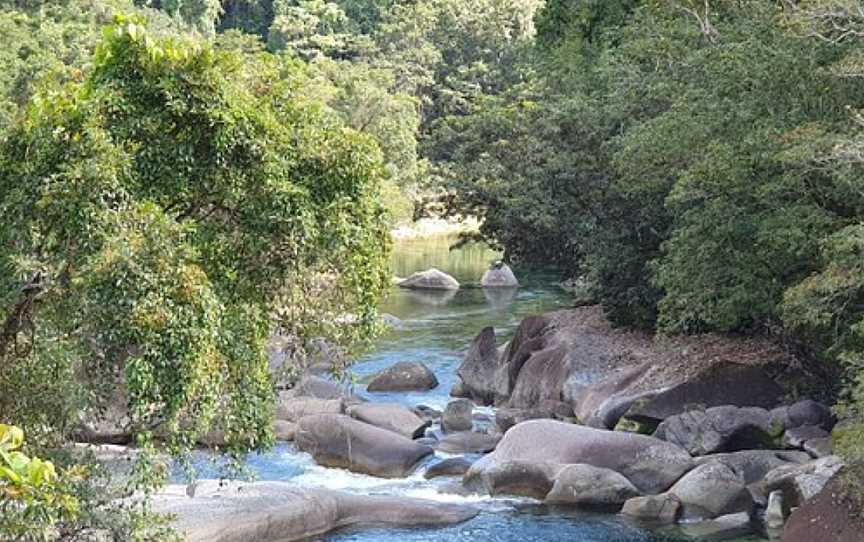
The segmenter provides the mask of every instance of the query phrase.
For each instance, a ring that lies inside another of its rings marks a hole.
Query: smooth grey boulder
[[[464,457],[453,457],[441,461],[429,467],[424,474],[424,478],[429,479],[446,476],[463,476],[473,463]]]
[[[347,414],[353,418],[372,425],[394,432],[411,439],[419,438],[424,435],[426,428],[431,427],[431,422],[423,419],[407,408],[397,404],[387,403],[365,403],[358,405],[352,406],[347,409]]]
[[[692,458],[682,449],[672,444],[648,436],[595,429],[551,420],[530,420],[516,425],[508,430],[494,452],[480,459],[466,474],[466,480],[482,477],[485,472],[503,463],[512,462],[568,464],[581,463],[613,470],[625,476],[641,493],[658,493],[666,490],[685,473],[693,467]]]
[[[467,471],[463,478],[464,485],[475,490],[481,490],[493,496],[500,495],[510,495],[530,497],[541,500],[551,491],[556,476],[565,465],[555,463],[537,462],[518,460],[502,461],[487,466],[481,470],[475,470],[476,463]]]
[[[703,411],[695,410],[669,417],[658,426],[654,436],[680,446],[693,455],[703,455],[752,449],[774,449],[784,430],[783,424],[771,418],[771,414],[765,409],[754,407],[741,408],[729,405],[709,408]]]
[[[502,262],[495,262],[484,274],[481,279],[481,286],[484,288],[515,288],[519,287],[519,283],[515,275],[510,267]]]
[[[367,386],[367,391],[372,392],[415,391],[425,391],[433,389],[438,386],[437,376],[424,364],[419,362],[399,362],[376,374]]]
[[[664,492],[664,494],[635,497],[630,499],[625,502],[622,508],[621,513],[626,516],[641,520],[663,523],[672,523],[676,522],[680,514],[681,508],[681,503],[679,499],[673,495]]]
[[[399,527],[442,526],[463,522],[475,516],[478,511],[470,507],[399,497],[366,496],[318,489],[300,488],[284,482],[264,482],[244,483],[203,480],[197,483],[193,498],[188,496],[186,487],[181,485],[169,486],[152,498],[155,511],[175,516],[173,526],[190,542],[290,542],[304,540],[344,527],[381,526]]]
[[[468,454],[487,453],[493,451],[496,447],[501,438],[500,436],[474,432],[462,431],[464,432],[451,433],[447,434],[433,446],[437,451],[454,454]]]
[[[470,400],[464,399],[459,399],[448,403],[442,415],[442,428],[445,433],[450,432],[471,431],[473,428],[473,404]]]
[[[644,363],[634,367],[625,369],[594,383],[575,387],[572,383],[564,397],[571,401],[576,416],[583,424],[602,429],[613,429],[619,420],[636,401],[652,395],[656,395],[657,391],[632,391],[633,387],[651,371],[652,363]]]
[[[588,508],[619,509],[627,499],[641,495],[640,493],[627,478],[612,470],[584,464],[565,465],[555,476],[553,486],[546,496],[545,502],[555,504],[565,504]]]
[[[307,375],[300,379],[294,387],[289,391],[296,397],[308,397],[320,399],[349,399],[353,396],[346,388],[334,382],[315,375]]]
[[[279,394],[276,411],[276,419],[292,422],[296,422],[306,416],[321,414],[340,414],[345,412],[345,402],[341,399],[322,399],[311,397],[296,397],[292,394],[284,392]]]
[[[346,415],[324,414],[304,417],[299,423],[295,437],[295,443],[299,450],[310,453],[318,464],[329,467],[344,468],[348,470],[386,478],[398,478],[408,476],[421,459],[433,453],[433,449],[392,432],[354,419]]]
[[[694,458],[698,465],[715,462],[721,463],[726,465],[743,478],[745,484],[752,484],[762,481],[770,471],[783,466],[798,465],[809,462],[811,458],[807,453],[798,451],[774,450],[747,450],[738,452],[715,454]]]
[[[495,380],[501,358],[496,345],[496,335],[493,327],[486,327],[475,337],[457,372],[460,381],[458,387],[454,386],[451,395],[461,397],[467,397],[482,404],[491,405],[495,398]]]
[[[708,463],[699,466],[683,476],[668,492],[678,498],[682,504],[681,517],[686,520],[705,519],[711,519],[730,514],[742,512],[750,513],[754,505],[753,499],[744,482],[743,478],[727,466],[721,463]]]
[[[451,276],[435,268],[424,271],[415,273],[398,283],[399,287],[408,289],[429,290],[458,290],[460,286],[459,282]]]
[[[718,406],[757,407],[769,409],[781,404],[785,391],[760,367],[728,361],[722,361],[704,368],[693,375],[648,399],[635,402],[625,414],[628,418],[645,423],[653,422],[658,423],[670,417],[689,411],[706,409]]]

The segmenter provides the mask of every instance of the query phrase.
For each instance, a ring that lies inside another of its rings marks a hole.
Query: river
[[[489,292],[476,287],[483,272],[499,254],[481,245],[469,245],[458,250],[449,251],[450,239],[399,242],[394,252],[393,267],[395,275],[405,277],[416,271],[436,267],[456,277],[465,286],[457,292],[441,293],[408,291],[394,287],[380,310],[399,319],[399,324],[378,341],[374,350],[357,361],[353,368],[358,394],[374,401],[394,402],[410,406],[422,404],[441,410],[446,406],[459,364],[473,337],[485,326],[494,326],[501,340],[506,340],[524,316],[569,306],[571,299],[557,284],[555,272],[516,269],[523,286],[517,291]],[[645,529],[614,515],[598,515],[542,506],[528,499],[497,498],[461,495],[452,479],[425,480],[421,474],[434,459],[428,459],[415,474],[404,480],[388,480],[317,466],[307,454],[297,452],[291,445],[281,444],[270,454],[250,456],[248,465],[260,479],[290,481],[300,486],[335,489],[368,494],[398,495],[470,504],[482,510],[476,518],[464,524],[438,529],[384,530],[374,528],[333,533],[314,540],[318,542],[446,542],[469,541],[507,542],[657,542],[695,540],[706,541],[710,538],[687,534],[678,529],[662,533]],[[422,361],[435,372],[440,384],[436,389],[421,393],[366,393],[363,383],[371,375],[398,361]],[[199,463],[199,475],[207,476],[209,468]],[[762,540],[758,538],[738,538],[736,542]],[[492,414],[490,409],[477,408],[480,413]]]

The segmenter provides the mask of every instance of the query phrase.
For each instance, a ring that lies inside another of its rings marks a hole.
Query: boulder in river
[[[639,421],[659,423],[668,418],[698,408],[704,409],[716,406],[726,406],[772,408],[782,403],[784,391],[761,367],[728,361],[722,361],[710,365],[661,392],[634,403],[627,412],[625,417]]]
[[[423,419],[407,408],[397,404],[387,403],[364,403],[347,408],[348,415],[363,422],[394,432],[411,439],[419,438],[423,436],[427,427],[431,426],[431,422]]]
[[[471,466],[473,462],[461,456],[445,459],[429,467],[424,474],[424,478],[429,479],[445,476],[463,476]]]
[[[494,452],[480,459],[466,474],[466,481],[482,477],[485,472],[507,462],[570,464],[582,463],[615,471],[623,475],[642,493],[658,493],[664,491],[694,466],[692,458],[682,449],[672,444],[644,435],[601,430],[550,420],[531,420],[519,424],[508,430]]]
[[[434,445],[435,449],[442,452],[456,454],[454,453],[465,454],[489,453],[494,450],[501,438],[500,436],[474,432],[465,431],[446,434],[443,438]]]
[[[473,427],[473,404],[470,400],[464,399],[459,399],[448,403],[442,415],[442,428],[445,433],[450,432],[471,431]]]
[[[742,477],[745,484],[749,485],[762,481],[768,473],[779,467],[799,465],[811,461],[810,457],[806,452],[779,450],[746,450],[736,452],[715,454],[694,458],[698,465],[714,462],[718,462],[724,464]]]
[[[451,276],[435,268],[415,273],[409,277],[399,282],[397,286],[408,289],[429,290],[458,290],[460,286],[459,282]]]
[[[376,374],[366,387],[368,392],[420,391],[425,391],[433,389],[438,386],[438,381],[435,375],[425,364],[418,362],[399,362]]]
[[[679,499],[672,494],[664,493],[663,494],[634,497],[626,501],[623,506],[621,512],[626,516],[641,520],[663,523],[672,523],[676,522],[679,516],[681,508],[681,503]]]
[[[784,429],[783,423],[773,418],[766,409],[754,407],[740,408],[733,406],[720,406],[701,410],[696,410],[669,417],[659,425],[653,436],[673,443],[685,449],[693,455],[703,455],[752,449],[771,449],[779,446]]]
[[[342,414],[345,410],[345,405],[343,399],[320,399],[312,397],[296,397],[289,392],[280,392],[276,410],[276,419],[292,422],[296,422],[306,416],[318,414]]]
[[[481,286],[484,288],[515,288],[519,287],[519,283],[512,270],[508,265],[499,261],[493,264],[484,274],[481,279]]]
[[[716,462],[701,465],[683,476],[668,492],[673,495],[682,503],[681,518],[687,520],[698,520],[711,519],[730,514],[743,512],[750,513],[754,505],[753,499],[741,476],[722,463]]]
[[[195,490],[190,498],[186,485],[169,486],[153,497],[153,505],[156,512],[172,514],[175,518],[172,525],[190,542],[290,542],[304,540],[341,528],[366,526],[404,528],[420,526],[442,526],[463,522],[475,516],[478,511],[469,507],[408,498],[358,495],[320,489],[300,488],[284,482],[262,482],[246,483],[203,480],[195,483]]]
[[[574,464],[563,467],[555,476],[553,486],[545,498],[546,503],[572,505],[582,507],[600,509],[620,509],[624,502],[633,497],[639,496],[640,493],[627,478],[612,470],[584,464]]]
[[[464,485],[475,490],[482,490],[493,496],[500,495],[512,495],[529,497],[541,500],[545,498],[554,485],[555,476],[564,466],[557,463],[518,460],[503,460],[488,464],[481,469],[474,469],[475,464],[468,470],[463,478]]]
[[[386,478],[399,478],[409,475],[421,459],[433,453],[433,449],[392,432],[354,419],[348,416],[333,414],[324,414],[304,417],[299,423],[295,437],[295,443],[299,450],[310,453],[318,464],[329,467],[344,468],[348,470]]]
[[[493,386],[499,367],[500,356],[496,344],[496,335],[493,327],[485,327],[474,339],[462,363],[456,372],[460,379],[458,388],[454,386],[454,390],[451,395],[467,397],[482,404],[490,405],[494,402],[495,396]]]

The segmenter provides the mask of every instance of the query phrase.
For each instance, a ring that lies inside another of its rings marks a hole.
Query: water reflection
[[[484,288],[483,293],[486,300],[490,305],[496,309],[505,309],[511,305],[515,300],[518,293],[518,288]]]

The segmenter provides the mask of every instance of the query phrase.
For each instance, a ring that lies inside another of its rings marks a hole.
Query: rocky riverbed
[[[178,526],[199,540],[289,540],[322,535],[328,540],[585,540],[648,541],[671,540],[744,540],[783,536],[784,524],[801,525],[797,517],[843,466],[831,452],[829,433],[836,421],[819,399],[801,394],[802,370],[791,355],[769,342],[715,336],[660,341],[639,333],[611,329],[595,307],[566,308],[570,300],[548,276],[508,292],[471,287],[470,278],[456,274],[462,289],[444,288],[437,292],[396,289],[388,307],[396,329],[355,367],[355,380],[339,383],[311,374],[280,394],[277,427],[283,443],[271,454],[249,458],[261,481],[223,485],[210,481],[174,486],[158,499],[160,509],[178,513]],[[203,477],[216,475],[202,453],[199,464]]]

